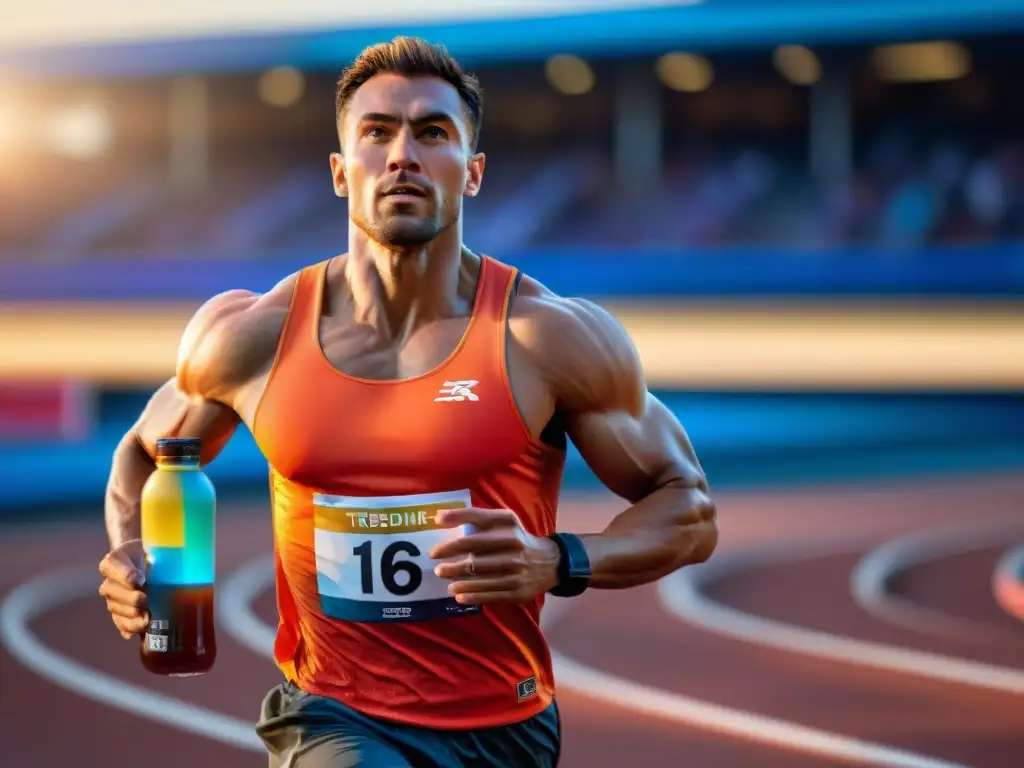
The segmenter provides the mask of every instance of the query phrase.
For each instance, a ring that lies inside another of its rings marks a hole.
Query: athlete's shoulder
[[[228,290],[211,297],[199,307],[188,322],[180,340],[176,370],[179,388],[189,394],[214,399],[228,399],[232,390],[250,380],[271,363],[278,345],[299,273],[293,273],[280,281],[269,291],[262,293],[241,289]]]
[[[532,278],[523,275],[510,309],[509,326],[512,337],[569,404],[587,407],[615,403],[630,410],[642,408],[645,390],[641,361],[635,345],[621,322],[609,311],[595,302],[582,298],[560,296]]]

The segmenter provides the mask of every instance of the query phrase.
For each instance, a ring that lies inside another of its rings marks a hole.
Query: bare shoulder
[[[291,274],[266,293],[257,293],[246,290],[231,290],[215,295],[199,307],[185,328],[179,345],[176,374],[179,389],[189,395],[229,403],[234,390],[250,381],[271,365],[274,357],[289,308],[297,274]]]
[[[535,280],[525,276],[520,283],[518,294],[512,304],[509,325],[512,339],[551,386],[560,408],[571,411],[624,410],[637,415],[643,410],[646,392],[641,362],[635,346],[622,324],[608,311],[594,302],[585,299],[559,296]]]

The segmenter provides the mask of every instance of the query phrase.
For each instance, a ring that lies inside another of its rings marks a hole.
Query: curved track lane
[[[559,660],[559,693],[565,730],[565,767],[616,766],[642,760],[646,766],[806,766],[861,764],[924,766],[1010,766],[1024,753],[1024,700],[1019,694],[768,646],[685,620],[665,606],[666,582],[625,592],[593,592],[573,601],[551,601],[560,614],[547,630]],[[0,653],[0,721],[13,764],[134,766],[142,758],[149,766],[216,765],[228,768],[264,764],[250,731],[262,694],[280,678],[249,628],[234,623],[234,638],[223,617],[252,602],[252,614],[264,625],[275,622],[271,595],[255,588],[244,602],[224,591],[249,571],[255,586],[271,542],[267,510],[248,505],[227,505],[218,532],[220,618],[218,667],[208,676],[173,681],[148,675],[137,664],[135,647],[117,637],[95,592],[99,579],[94,567],[105,549],[101,523],[43,526],[3,535],[0,587],[5,593],[0,619],[5,647]],[[978,524],[1010,522],[1024,493],[1024,480],[991,478],[928,484],[888,483],[869,492],[851,488],[812,489],[795,493],[721,494],[722,560],[800,540],[832,546],[840,539],[847,552],[750,565],[699,585],[700,597],[743,613],[833,635],[957,657],[978,664],[1011,666],[1011,649],[966,639],[952,643],[929,633],[892,624],[862,610],[850,593],[850,579],[860,557],[889,540],[955,521],[965,499],[973,500]],[[954,556],[912,590],[912,597],[956,615],[964,606],[947,600],[948,589],[936,575],[976,582],[983,569]],[[563,527],[596,531],[620,506],[605,496],[565,502]],[[73,689],[74,677],[45,651],[86,672],[86,685]],[[215,723],[220,740],[194,732]],[[189,724],[194,705],[210,710]],[[75,576],[53,576],[54,571],[71,567]],[[691,574],[711,572],[716,559]],[[128,694],[119,680],[137,687]]]

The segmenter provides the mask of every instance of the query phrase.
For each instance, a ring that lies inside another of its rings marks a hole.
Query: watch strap
[[[560,597],[569,597],[579,595],[589,587],[591,568],[588,554],[580,538],[574,534],[564,533],[556,533],[549,536],[559,549],[560,556],[558,566],[558,584],[549,591],[552,595]]]

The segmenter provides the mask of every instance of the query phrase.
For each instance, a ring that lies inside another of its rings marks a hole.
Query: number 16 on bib
[[[480,606],[461,606],[447,592],[449,581],[436,576],[433,569],[436,564],[428,555],[429,550],[441,542],[461,537],[469,532],[462,527],[438,528],[434,519],[439,510],[471,506],[470,491],[463,490],[443,493],[381,497],[357,497],[314,494],[314,534],[318,587],[324,616],[347,621],[364,622],[433,620],[479,612]]]

